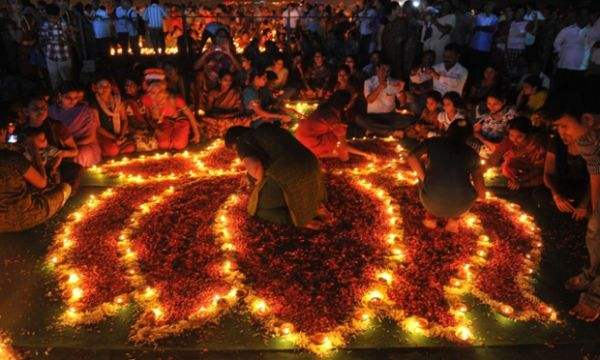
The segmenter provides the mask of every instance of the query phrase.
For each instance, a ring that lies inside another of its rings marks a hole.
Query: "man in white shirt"
[[[300,17],[300,13],[295,3],[290,3],[287,8],[283,11],[282,16],[282,22],[286,30],[286,34],[289,36],[296,28]]]
[[[450,4],[446,1],[441,3],[440,13],[435,13],[434,9],[426,16],[426,20],[423,25],[421,39],[423,46],[423,50],[433,50],[436,54],[436,63],[441,62],[445,46],[450,43],[450,35],[456,24],[456,16],[451,11]]]
[[[385,62],[380,62],[376,69],[376,75],[366,80],[364,84],[364,95],[367,101],[367,114],[358,116],[356,121],[359,126],[372,133],[382,136],[387,136],[392,135],[397,131],[401,130],[413,123],[414,118],[401,115],[397,109],[396,100],[399,100],[403,92],[405,83],[402,81],[390,78],[390,65]]]
[[[581,95],[584,88],[585,76],[585,71],[587,70],[592,47],[594,42],[592,29],[589,25],[589,13],[587,9],[578,9],[575,23],[562,29],[554,40],[554,49],[558,56],[557,70],[553,84],[554,93],[559,95],[564,99],[577,99]]]
[[[115,30],[117,34],[118,43],[123,50],[123,54],[128,54],[128,50],[131,49],[132,53],[136,54],[139,52],[136,51],[139,47],[137,43],[137,23],[138,15],[136,10],[131,7],[131,0],[123,0],[120,6],[116,8],[115,13],[116,18],[115,25]]]
[[[101,59],[108,57],[109,53],[110,45],[110,24],[111,20],[104,6],[100,6],[95,12],[92,21],[92,26],[93,28],[96,46],[96,56]]]
[[[455,44],[448,44],[445,48],[443,56],[443,62],[434,66],[426,73],[433,78],[433,89],[443,95],[449,92],[454,91],[462,95],[469,71],[458,62],[459,56],[459,47]]]

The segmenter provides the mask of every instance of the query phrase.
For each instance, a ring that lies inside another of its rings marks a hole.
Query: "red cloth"
[[[159,149],[164,150],[181,150],[187,147],[189,139],[190,129],[190,124],[187,120],[164,121],[158,125],[156,137]]]
[[[135,151],[135,147],[133,144],[129,144],[119,145],[115,140],[107,138],[101,135],[97,136],[103,157],[114,157],[120,154],[127,154],[131,153]]]
[[[318,157],[334,154],[334,150],[338,151],[342,150],[338,147],[340,141],[346,138],[347,125],[343,124],[337,112],[327,107],[323,107],[318,109],[308,117],[300,121],[296,134],[296,138],[305,146],[313,152]]]

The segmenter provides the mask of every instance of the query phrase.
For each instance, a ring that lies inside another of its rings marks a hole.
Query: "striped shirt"
[[[156,4],[152,4],[147,7],[143,14],[143,18],[147,23],[149,28],[158,28],[162,29],[163,25],[163,20],[167,15],[164,9],[160,5]]]
[[[134,8],[126,9],[122,7],[118,7],[115,12],[116,19],[115,24],[115,29],[117,33],[128,33],[129,36],[137,36],[138,34],[136,23],[137,23],[138,13]]]
[[[600,175],[600,130],[590,130],[580,139],[579,139],[577,143],[580,150],[580,153],[586,162],[589,174],[592,175]]]

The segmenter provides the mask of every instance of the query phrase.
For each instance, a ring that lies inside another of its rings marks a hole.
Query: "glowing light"
[[[485,258],[487,256],[487,252],[485,250],[481,249],[477,251],[477,255],[482,258]]]
[[[477,217],[475,215],[469,214],[470,215],[466,215],[464,220],[466,225],[471,228],[475,227],[477,225],[478,221]]]
[[[159,307],[154,307],[152,310],[152,312],[154,316],[155,319],[158,320],[162,318],[164,314],[163,310]]]
[[[144,297],[148,299],[156,296],[157,292],[156,290],[150,287],[146,287],[145,291],[144,292]]]
[[[80,300],[83,296],[83,291],[81,288],[77,287],[75,288],[73,288],[71,294],[71,301],[75,302]]]
[[[365,296],[365,300],[368,302],[377,302],[381,301],[384,297],[383,293],[380,291],[376,289],[368,291]]]
[[[500,308],[501,313],[503,313],[505,315],[509,315],[513,314],[514,310],[510,305],[502,305]]]
[[[252,304],[252,308],[253,312],[260,314],[263,314],[267,312],[268,308],[268,307],[265,301],[261,299],[255,299]]]
[[[119,297],[115,298],[115,302],[120,305],[121,303],[122,305],[125,301],[125,300],[123,296],[117,296]]]
[[[389,285],[391,284],[393,280],[393,276],[391,272],[387,271],[382,271],[384,272],[381,272],[377,275],[378,279],[382,280],[383,281]]]
[[[76,273],[70,273],[67,281],[71,284],[75,284],[75,283],[79,282],[80,278]]]
[[[465,326],[459,326],[456,330],[455,335],[456,333],[457,338],[458,338],[463,341],[467,341],[473,338],[473,335],[470,329]]]
[[[294,330],[294,328],[293,324],[289,323],[285,323],[280,326],[280,330],[283,335],[287,335],[291,334]]]
[[[423,329],[422,322],[421,320],[414,317],[409,317],[402,322],[403,328],[408,332],[416,334],[423,334]]]
[[[225,260],[222,267],[223,272],[226,274],[230,273],[232,269],[232,265],[231,261],[227,260]]]

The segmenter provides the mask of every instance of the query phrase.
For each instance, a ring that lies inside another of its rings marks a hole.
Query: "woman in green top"
[[[437,218],[443,218],[448,219],[446,230],[453,232],[458,232],[458,217],[470,209],[477,197],[485,199],[485,190],[483,176],[478,156],[473,149],[466,144],[466,140],[472,136],[473,128],[468,121],[462,119],[452,122],[447,132],[446,136],[427,139],[412,151],[408,159],[408,163],[417,174],[421,182],[420,196],[421,201],[427,212],[424,225],[431,228],[437,227]],[[424,166],[420,159],[426,154],[428,165]]]
[[[254,180],[255,185],[250,197],[248,208],[249,214],[264,220],[280,224],[288,224],[300,227],[317,228],[323,226],[323,221],[329,220],[329,215],[323,205],[326,195],[325,187],[318,161],[314,154],[300,143],[289,132],[271,124],[263,124],[256,128],[238,126],[230,128],[225,135],[226,146],[235,148],[243,162],[249,175]]]

